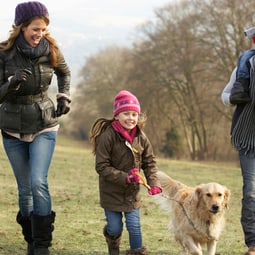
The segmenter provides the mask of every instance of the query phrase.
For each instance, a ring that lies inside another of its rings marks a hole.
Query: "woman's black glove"
[[[71,100],[65,97],[61,97],[57,99],[57,108],[56,113],[57,117],[62,116],[60,115],[66,114],[70,111],[70,107],[69,104],[71,101]]]
[[[26,69],[17,69],[15,72],[14,76],[10,79],[9,87],[8,88],[9,90],[14,91],[18,90],[20,88],[21,82],[28,80],[26,79],[33,73],[30,70]]]

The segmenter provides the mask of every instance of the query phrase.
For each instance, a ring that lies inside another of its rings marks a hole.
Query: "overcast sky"
[[[129,45],[134,41],[135,35],[135,29],[141,24],[149,20],[153,20],[155,17],[154,11],[159,8],[163,7],[172,0],[129,0],[125,1],[121,0],[65,0],[60,1],[46,0],[40,1],[45,4],[48,9],[50,17],[50,24],[49,29],[51,33],[59,43],[72,72],[73,83],[76,83],[78,79],[78,73],[84,64],[87,57],[110,45]],[[0,40],[7,39],[9,31],[13,23],[16,5],[25,1],[7,0],[0,12]]]

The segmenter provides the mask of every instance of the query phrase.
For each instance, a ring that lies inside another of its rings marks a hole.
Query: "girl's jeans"
[[[245,242],[248,247],[253,246],[255,246],[255,153],[253,152],[249,152],[245,155],[245,151],[240,150],[242,151],[239,151],[239,156],[242,173],[243,181],[243,197],[242,201],[241,222],[245,238]]]
[[[142,247],[142,239],[140,221],[140,210],[138,209],[134,209],[130,212],[123,212],[125,213],[110,211],[105,209],[105,213],[107,224],[107,233],[111,236],[120,236],[123,230],[123,224],[122,219],[124,214],[126,221],[126,227],[129,234],[129,241],[131,250],[137,249]]]
[[[52,157],[54,151],[57,133],[54,131],[46,132],[39,135],[31,142],[26,142],[15,139],[3,137],[3,145],[13,170],[17,182],[19,202],[19,209],[23,217],[28,217],[32,211],[35,215],[45,216],[51,214],[51,199],[48,187],[47,177],[50,164]]]

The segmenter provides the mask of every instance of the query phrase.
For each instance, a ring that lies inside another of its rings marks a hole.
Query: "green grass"
[[[59,137],[49,175],[49,182],[53,203],[53,209],[56,213],[55,231],[53,233],[53,245],[51,249],[51,255],[107,255],[107,249],[102,232],[105,221],[103,211],[99,204],[98,187],[98,177],[94,168],[94,158],[90,150],[85,143],[74,141],[64,137]],[[172,177],[190,186],[213,181],[218,182],[228,187],[231,191],[230,205],[226,215],[226,227],[218,243],[217,252],[222,255],[239,255],[246,251],[243,239],[243,235],[240,223],[241,197],[242,181],[238,164],[189,162],[158,159],[158,168]],[[17,212],[17,190],[15,180],[4,151],[0,144],[0,250],[0,255],[25,255],[26,245],[21,234],[21,230],[15,219]],[[143,204],[141,211],[141,219],[144,244],[148,249],[150,255],[175,255],[180,254],[179,248],[173,239],[172,235],[167,229],[169,218],[169,213],[161,209],[153,202],[153,198],[147,194],[146,190],[142,186]],[[128,239],[126,229],[123,234],[121,245],[121,254],[125,254],[125,250],[128,249]]]

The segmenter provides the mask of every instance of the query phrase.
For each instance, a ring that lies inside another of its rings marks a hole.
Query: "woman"
[[[17,182],[19,210],[17,216],[17,222],[21,225],[24,238],[28,244],[27,249],[27,255],[50,255],[48,247],[51,246],[53,226],[56,212],[52,211],[51,198],[48,187],[47,177],[55,145],[57,133],[59,128],[58,117],[69,112],[70,71],[59,48],[47,29],[49,22],[49,15],[46,6],[38,1],[19,3],[15,10],[15,19],[13,28],[8,39],[0,44],[0,127],[2,134],[4,148],[9,160]],[[48,96],[47,92],[54,73],[56,74],[58,83],[57,106],[56,110],[53,102]]]

